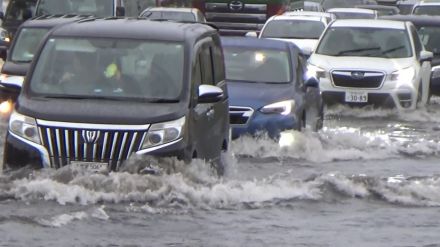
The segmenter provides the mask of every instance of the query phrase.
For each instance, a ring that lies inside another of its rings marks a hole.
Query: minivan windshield
[[[160,42],[144,40],[115,39],[103,38],[50,38],[44,46],[32,75],[30,83],[30,93],[36,96],[43,97],[71,98],[122,99],[152,101],[178,101],[181,93],[183,81],[184,53],[184,44],[179,42]]]
[[[261,37],[266,38],[280,38],[303,39],[319,39],[320,36],[325,28],[325,24],[321,21],[303,20],[273,20],[268,23],[262,32]]]
[[[20,32],[16,38],[16,42],[12,49],[11,54],[11,61],[16,62],[22,62],[27,63],[31,62],[37,49],[40,42],[44,36],[49,30],[49,28],[22,28]]]
[[[37,16],[41,15],[54,14],[80,14],[93,15],[99,17],[113,16],[114,8],[114,0],[40,0],[37,6]]]
[[[354,56],[371,57],[394,58],[406,58],[412,56],[411,44],[408,35],[405,30],[395,29],[352,27],[331,27],[326,32],[322,38],[316,52],[318,54],[333,56]]]
[[[292,70],[290,69],[289,56],[286,51],[264,49],[237,47],[224,47],[225,62],[226,70],[226,79],[234,81],[256,82],[277,83],[287,83],[291,81],[291,76]]]
[[[143,17],[154,20],[161,19],[179,21],[185,21],[192,22],[196,21],[195,15],[193,13],[189,12],[168,11],[148,11],[150,12],[146,12],[141,16]]]
[[[440,5],[436,6],[432,5],[428,5],[426,6],[416,6],[413,11],[413,14],[418,15],[425,15],[436,16],[440,15]]]

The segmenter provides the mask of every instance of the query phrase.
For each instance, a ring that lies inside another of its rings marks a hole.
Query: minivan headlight
[[[174,141],[182,137],[185,124],[186,121],[185,116],[176,120],[167,122],[161,123],[152,124],[148,131],[143,143],[141,149],[144,149],[164,144]]]
[[[284,101],[278,102],[271,104],[265,106],[260,109],[260,112],[267,114],[275,114],[288,115],[294,110],[295,106],[295,101],[293,100],[288,100]]]
[[[14,110],[10,117],[9,124],[9,130],[13,133],[19,136],[35,143],[40,144],[40,139],[35,119],[21,114],[16,112]]]
[[[315,65],[309,63],[307,66],[306,79],[312,78],[313,77],[317,79],[318,81],[322,78],[327,78],[329,77],[327,72],[323,69]]]
[[[398,81],[402,80],[411,81],[414,79],[415,75],[415,70],[413,67],[409,67],[404,69],[398,70],[396,71],[391,74],[391,78],[389,78],[393,81]]]

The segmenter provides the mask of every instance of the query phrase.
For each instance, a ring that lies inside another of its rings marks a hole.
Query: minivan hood
[[[318,40],[319,39],[286,39],[270,38],[270,39],[283,41],[288,42],[290,42],[296,45],[305,55],[309,55],[314,51],[316,46],[317,46]]]
[[[291,83],[285,84],[277,84],[257,83],[235,82],[228,81],[227,84],[228,85],[229,103],[232,106],[250,107],[256,110],[266,105],[277,102],[294,98],[296,94],[294,87]]]
[[[413,65],[414,61],[412,57],[408,58],[399,58],[393,59],[387,58],[369,57],[333,56],[329,56],[317,54],[313,54],[309,59],[309,63],[317,66],[327,71],[334,70],[347,70],[358,69],[360,70],[383,71],[388,74],[393,72],[397,70],[403,69],[409,67]]]
[[[45,120],[54,121],[80,123],[112,124],[141,125],[178,119],[187,113],[189,104],[185,102],[173,103],[154,103],[118,101],[108,100],[96,100],[86,99],[82,100],[72,99],[56,99],[34,98],[27,98],[20,95],[16,108],[19,113],[32,117]]]

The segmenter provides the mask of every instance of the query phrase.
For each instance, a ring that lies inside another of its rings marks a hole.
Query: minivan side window
[[[225,75],[224,60],[222,51],[220,41],[217,37],[217,39],[213,38],[214,42],[212,46],[211,45],[211,50],[213,62],[214,74],[214,82],[217,84],[225,80]]]
[[[201,56],[202,68],[202,84],[214,85],[214,82],[213,64],[212,62],[210,45],[206,44],[202,46]]]

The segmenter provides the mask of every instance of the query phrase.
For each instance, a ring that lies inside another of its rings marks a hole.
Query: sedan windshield
[[[69,14],[67,13],[76,14],[80,14],[93,15],[99,17],[113,16],[114,9],[113,0],[62,0],[64,1],[56,0],[40,0],[40,1],[37,7],[37,15],[56,14]]]
[[[226,71],[226,79],[234,81],[256,82],[277,83],[287,83],[291,81],[291,72],[288,53],[286,51],[272,50],[264,50],[252,48],[232,47],[224,47]]]
[[[338,19],[374,19],[377,17],[373,14],[368,13],[350,12],[332,12],[336,17]]]
[[[81,38],[74,39],[70,38],[51,38],[45,45],[32,76],[30,84],[31,93],[43,97],[49,97],[98,98],[120,98],[150,101],[178,101],[182,88],[182,84],[184,60],[184,47],[182,43],[166,42],[161,42],[141,40]]]
[[[43,37],[49,30],[48,28],[23,28],[20,32],[16,38],[16,42],[11,52],[11,60],[14,62],[25,62],[30,63],[33,58],[37,48],[39,44]]]
[[[413,14],[418,15],[425,15],[436,16],[440,15],[440,5],[438,6],[416,6],[413,11]]]
[[[433,52],[435,56],[440,56],[440,27],[430,26],[426,26],[428,27],[418,27],[418,33],[422,42],[427,50]]]
[[[264,29],[260,37],[267,38],[280,38],[303,39],[318,39],[324,30],[326,26],[321,21],[301,20],[273,20],[268,23]]]
[[[191,22],[196,21],[194,14],[189,12],[168,11],[167,11],[154,11],[150,12],[147,12],[142,15],[142,17],[155,20],[160,19],[170,20],[177,21],[186,21]]]
[[[324,35],[319,45],[316,53],[319,54],[333,56],[351,56],[372,57],[395,58],[404,58],[412,56],[411,44],[408,36],[405,30],[393,29],[370,28],[348,27],[331,27]]]

